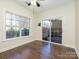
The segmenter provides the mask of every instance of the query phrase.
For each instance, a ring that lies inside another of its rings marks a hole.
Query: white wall
[[[32,18],[32,12],[30,11],[26,8],[20,5],[16,2],[11,0],[0,0],[0,52],[13,48],[26,43],[30,41],[33,41],[33,36],[29,37],[21,38],[19,38],[15,40],[3,41],[5,38],[5,32],[4,34],[5,30],[5,26],[4,23],[5,25],[5,20],[4,15],[5,17],[5,11],[9,11],[23,16]],[[31,28],[32,30],[32,25]],[[32,35],[32,34],[31,33],[31,35]]]
[[[79,57],[79,0],[76,0],[76,49]]]
[[[63,26],[63,39],[62,39],[62,44],[69,47],[75,48],[75,1],[74,0],[72,0],[72,2],[70,2],[64,5],[61,5],[62,6],[56,7],[56,8],[53,8],[47,11],[42,12],[39,14],[39,20],[43,20],[47,18],[58,18],[58,17],[61,17],[63,22],[62,27]],[[39,35],[36,36],[36,38],[39,38],[39,40],[42,39],[42,37],[40,37],[42,35],[42,32],[41,29],[40,29],[41,27],[40,28],[39,27],[37,27],[37,30],[40,30],[36,33],[39,34]],[[41,34],[39,34],[40,32]],[[39,35],[41,35],[39,36]]]

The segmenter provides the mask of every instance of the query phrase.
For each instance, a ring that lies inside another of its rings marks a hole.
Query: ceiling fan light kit
[[[29,2],[26,1],[26,4],[29,6],[34,5],[38,7],[40,7],[40,3],[36,0],[32,0]]]
[[[36,5],[36,1],[34,0],[30,2],[32,5]]]
[[[36,3],[39,8],[40,6],[40,5],[37,1]]]

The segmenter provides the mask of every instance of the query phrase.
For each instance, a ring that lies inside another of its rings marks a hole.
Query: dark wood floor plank
[[[16,48],[6,51],[2,53],[0,53],[0,59],[78,59],[78,58],[74,49],[66,47],[63,46],[50,43],[39,41],[36,41],[29,43],[22,46],[20,46]]]

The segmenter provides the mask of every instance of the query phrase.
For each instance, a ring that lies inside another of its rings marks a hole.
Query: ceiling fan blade
[[[28,3],[28,6],[32,5],[30,4],[32,3]]]
[[[26,0],[25,3],[29,6],[32,4],[28,2]]]
[[[37,1],[36,4],[39,8],[40,6],[40,5]]]

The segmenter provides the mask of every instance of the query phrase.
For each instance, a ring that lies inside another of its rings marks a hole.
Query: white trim
[[[79,59],[79,49],[75,48],[75,50],[77,54],[77,55]]]
[[[66,45],[53,42],[50,42],[50,43],[62,46],[75,49],[76,48],[72,47]],[[48,42],[49,44],[49,41],[41,40],[38,41]]]

